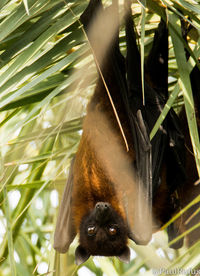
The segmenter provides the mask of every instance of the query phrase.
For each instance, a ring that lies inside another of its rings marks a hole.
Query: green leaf
[[[150,140],[152,140],[162,123],[166,117],[168,113],[172,107],[172,106],[178,95],[180,90],[178,83],[177,83],[173,91],[170,95],[169,98],[162,111],[153,128],[151,131],[150,136]]]
[[[44,32],[35,40],[33,44],[22,52],[9,67],[5,72],[0,75],[0,86],[3,86],[6,82],[9,79],[20,70],[22,70],[27,63],[27,62],[31,60],[36,55],[40,49],[46,45],[49,41],[59,33],[63,31],[66,28],[73,23],[70,16],[69,17],[70,13],[69,11],[65,16],[61,17],[59,21],[54,24]],[[75,12],[82,10],[82,6],[80,6],[74,10],[76,11]]]

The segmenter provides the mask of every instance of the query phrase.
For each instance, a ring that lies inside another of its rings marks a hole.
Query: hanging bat
[[[77,233],[79,237],[79,244],[75,252],[75,260],[78,265],[86,261],[91,255],[110,256],[116,256],[124,262],[128,262],[130,258],[130,251],[128,245],[128,239],[133,240],[136,244],[145,245],[150,241],[153,232],[157,230],[167,221],[174,211],[174,207],[169,210],[170,197],[179,185],[183,177],[182,170],[184,163],[182,156],[183,137],[179,128],[179,122],[176,115],[172,110],[151,142],[149,138],[149,134],[160,114],[167,98],[167,81],[168,45],[162,49],[161,45],[169,40],[167,30],[162,34],[165,24],[162,20],[154,37],[154,44],[150,55],[152,60],[147,62],[144,85],[145,99],[145,105],[143,104],[140,56],[133,27],[130,2],[125,3],[126,16],[125,21],[127,55],[125,59],[119,50],[118,11],[117,1],[113,0],[112,5],[104,10],[100,0],[91,0],[81,17],[81,21],[86,32],[99,69],[99,76],[93,96],[87,108],[87,113],[83,126],[83,133],[77,153],[72,162],[68,181],[64,191],[57,222],[54,239],[54,248],[62,253],[67,251]],[[99,44],[103,43],[107,28],[106,22],[115,25],[114,36],[111,38],[103,58]],[[153,59],[163,68],[164,76],[164,83],[157,83],[153,76],[155,72],[150,65]],[[98,29],[98,35],[89,31],[90,22],[95,22],[97,14],[103,15],[103,22]],[[176,178],[177,182],[171,180],[171,172]],[[177,166],[172,169],[171,162]],[[156,60],[161,55],[163,59]],[[155,44],[158,50],[154,51]],[[152,223],[152,213],[154,218]]]
[[[185,109],[183,109],[180,114],[180,119],[182,123],[182,127],[185,140],[186,166],[185,164],[186,178],[184,184],[182,188],[179,192],[180,203],[183,209],[185,207],[200,194],[200,187],[198,182],[199,178],[192,146],[191,141]],[[187,231],[196,225],[200,223],[200,219],[198,210],[200,207],[200,203],[198,202],[191,207],[178,219],[177,224],[179,223],[180,233]],[[195,109],[195,113],[197,120],[198,132],[200,136],[200,112],[199,114],[200,108],[200,72],[197,66],[195,66],[190,74],[190,77],[193,95]],[[200,232],[199,227],[186,235],[186,245],[189,247],[200,239]]]
[[[175,212],[180,209],[179,203],[176,197],[177,191],[183,184],[185,180],[185,162],[184,139],[182,132],[180,121],[174,111],[170,111],[161,127],[151,142],[152,148],[152,167],[153,189],[153,217],[155,222],[153,229],[153,233],[157,230],[172,217]],[[140,108],[146,121],[148,128],[152,129],[155,122],[160,114],[160,110],[162,109],[168,98],[168,31],[165,23],[162,18],[154,37],[153,47],[147,59],[145,70],[145,99],[146,103],[143,107],[140,100]],[[141,90],[140,57],[136,43],[135,35],[131,26],[131,12],[127,17],[126,23],[127,35],[127,61],[129,65],[127,70],[128,80],[132,96],[134,104],[142,94]],[[175,224],[171,224],[168,228],[169,242],[180,234]],[[183,241],[181,240],[171,245],[172,248],[176,249],[182,246]],[[137,158],[141,161],[141,155]],[[135,66],[137,63],[139,66]],[[138,142],[140,139],[136,139]]]
[[[185,138],[185,142],[186,164],[185,163],[186,178],[184,184],[179,192],[180,202],[183,209],[186,206],[200,194],[200,188],[199,184],[197,185],[199,177],[197,171],[195,159],[192,147],[185,108],[183,108],[179,115],[183,132]],[[196,64],[190,74],[191,87],[194,101],[195,113],[197,120],[197,125],[199,134],[200,136],[200,70]],[[200,222],[200,217],[196,212],[200,207],[200,203],[198,202],[195,204],[181,216],[177,222],[180,226],[181,234],[193,227]],[[186,242],[187,246],[193,245],[196,241],[200,239],[199,228],[198,227],[186,236]],[[182,34],[187,44],[187,36],[189,31],[193,29],[194,32],[194,27],[187,22],[182,19],[181,18]],[[188,51],[185,49],[186,58],[189,59],[190,55]]]

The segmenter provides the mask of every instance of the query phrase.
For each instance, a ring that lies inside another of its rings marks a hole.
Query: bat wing
[[[90,0],[90,1],[87,7],[83,13],[80,17],[80,20],[83,25],[85,30],[88,36],[88,31],[90,26],[92,25],[94,20],[97,18],[99,12],[100,14],[103,10],[103,8],[101,0]]]
[[[146,72],[147,80],[149,80],[151,86],[164,100],[165,102],[168,98],[168,30],[165,22],[164,22],[162,18],[155,32],[153,43],[152,47],[147,59],[146,64]]]
[[[185,179],[185,160],[184,137],[180,126],[181,124],[179,119],[173,109],[171,109],[168,114],[163,124],[166,132],[165,152],[163,152],[164,161],[163,161],[166,167],[166,182],[168,189],[168,196],[171,203],[171,209],[175,212],[179,206],[178,200],[173,193],[184,183]],[[168,32],[167,27],[165,22],[161,18],[161,21],[155,33],[152,49],[148,57],[146,65],[147,73],[147,78],[149,82],[154,89],[162,100],[164,105],[167,101],[168,97]],[[169,241],[171,241],[177,237],[180,233],[173,222],[168,228]],[[175,249],[182,247],[183,240],[180,240],[171,246]],[[152,142],[156,141],[156,137],[154,138]],[[160,156],[156,154],[157,158],[160,158]]]
[[[149,128],[151,131],[158,118],[168,97],[168,32],[167,27],[165,22],[161,18],[161,20],[155,32],[152,48],[147,59],[145,70],[146,88],[145,92],[146,102],[146,108],[145,110]],[[153,195],[157,190],[157,189],[161,182],[160,179],[160,175],[161,169],[165,155],[166,149],[168,145],[168,130],[167,123],[168,122],[164,121],[161,127],[157,132],[151,142],[152,146],[152,163],[153,185]]]
[[[135,152],[136,164],[136,169],[138,173],[137,182],[138,187],[137,192],[137,197],[133,205],[131,203],[131,199],[129,199],[129,215],[133,211],[133,216],[128,215],[129,224],[131,228],[131,233],[130,238],[134,240],[137,244],[146,245],[150,241],[152,234],[152,149],[148,133],[148,128],[142,114],[142,112],[139,108],[135,114],[131,113],[130,115],[133,137],[133,143]]]
[[[185,159],[184,154],[184,138],[182,133],[180,120],[172,108],[164,121],[164,127],[167,134],[167,140],[166,147],[167,147],[165,159],[167,164],[168,169],[167,176],[167,183],[170,193],[173,193],[176,188],[184,182],[185,175],[184,170]],[[167,27],[165,22],[161,18],[158,28],[155,33],[153,44],[151,51],[148,57],[146,65],[147,77],[151,85],[157,93],[163,104],[167,103],[168,97],[168,32]],[[158,154],[156,159],[161,158]]]
[[[151,236],[152,232],[152,197],[159,184],[161,167],[166,143],[166,135],[164,130],[159,130],[154,140],[150,142],[149,134],[160,114],[161,102],[155,90],[150,87],[146,81],[144,82],[145,106],[143,103],[141,75],[141,69],[140,56],[136,42],[136,37],[134,32],[132,16],[130,6],[130,2],[127,1],[126,10],[127,11],[125,25],[126,32],[127,54],[126,58],[127,70],[128,96],[129,112],[131,120],[133,140],[133,143],[136,155],[136,166],[139,173],[139,186],[142,187],[143,192],[138,199],[137,209],[139,210],[138,214],[137,223],[144,225],[144,221],[147,221],[146,228],[142,230],[147,241]]]
[[[175,110],[170,110],[170,111],[167,118],[168,122],[169,143],[167,155],[167,184],[169,189],[169,193],[172,194],[177,188],[182,187],[180,186],[184,184],[186,178],[185,171],[185,145],[184,136],[181,129],[180,124],[181,124],[179,119],[174,111]]]
[[[74,158],[71,163],[69,175],[68,180],[65,187],[62,199],[59,210],[54,237],[54,247],[57,251],[61,253],[65,253],[74,239],[76,235],[76,233],[75,228],[73,224],[72,213],[71,204],[72,198],[73,178],[73,168]]]
[[[136,154],[136,159],[137,169],[139,172],[140,186],[144,185],[145,202],[147,202],[151,211],[151,206],[152,198],[156,192],[161,182],[161,168],[165,162],[167,169],[167,183],[170,196],[174,191],[184,181],[184,142],[180,127],[180,123],[177,116],[172,109],[151,142],[148,139],[150,131],[153,127],[159,117],[168,97],[168,31],[165,23],[162,19],[155,33],[152,50],[149,55],[145,68],[144,95],[145,105],[143,105],[142,92],[140,55],[137,47],[135,34],[133,29],[133,25],[130,7],[130,3],[128,3],[126,19],[127,60],[127,72],[129,96],[129,102],[131,106],[130,110],[133,120],[132,125],[141,124],[141,118],[143,122],[142,134],[147,138],[146,145],[151,144],[150,150],[143,151],[143,143],[138,131],[132,127],[133,131],[133,142]],[[145,219],[152,213],[144,212],[145,208],[140,204],[144,202],[140,198],[138,209],[142,211],[138,213],[138,222],[144,219],[143,214],[146,214]],[[178,231],[173,224],[168,230],[170,241],[178,235]],[[175,247],[181,247],[181,242],[173,246]],[[140,113],[140,119],[134,115]],[[150,219],[148,223],[150,226]],[[149,234],[150,237],[150,229]]]

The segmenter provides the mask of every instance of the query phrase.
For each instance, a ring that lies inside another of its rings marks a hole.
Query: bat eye
[[[116,228],[112,227],[109,227],[109,234],[112,235],[116,235],[117,231]]]
[[[89,236],[93,236],[94,235],[96,231],[94,230],[96,230],[95,226],[89,226],[87,230]]]

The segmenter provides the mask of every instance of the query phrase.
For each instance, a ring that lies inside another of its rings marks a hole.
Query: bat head
[[[130,259],[130,250],[127,245],[128,235],[129,231],[127,226],[124,220],[112,207],[109,203],[105,202],[98,202],[92,211],[84,217],[80,226],[80,244],[76,249],[75,256],[76,264],[80,265],[82,263],[86,261],[91,255],[106,256],[114,256],[118,257],[121,261],[129,263]]]

